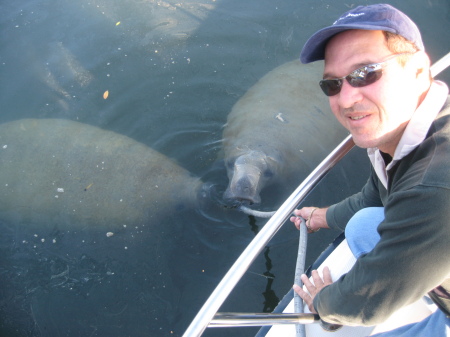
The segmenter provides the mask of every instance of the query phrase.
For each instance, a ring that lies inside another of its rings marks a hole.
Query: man
[[[295,285],[294,290],[304,299],[312,312],[317,312],[324,321],[345,325],[375,325],[384,321],[396,310],[414,302],[428,293],[440,309],[421,322],[388,332],[382,336],[450,336],[450,260],[450,103],[447,86],[441,82],[431,80],[429,63],[418,28],[406,15],[389,5],[380,4],[356,8],[344,14],[331,26],[318,31],[306,43],[301,54],[303,64],[324,59],[324,74],[320,86],[329,99],[331,110],[340,123],[351,133],[356,145],[367,149],[372,165],[370,178],[362,191],[328,208],[305,207],[296,211],[291,220],[299,229],[301,216],[307,220],[308,233],[315,232],[321,228],[345,229],[348,243],[358,261],[348,273],[333,283],[328,268],[324,269],[324,280],[313,270],[313,284],[303,274],[302,279],[308,292]]]

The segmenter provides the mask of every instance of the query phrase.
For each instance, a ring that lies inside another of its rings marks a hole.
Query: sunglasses
[[[345,78],[351,86],[356,88],[361,87],[367,86],[374,83],[380,79],[382,75],[382,69],[384,64],[402,55],[409,54],[411,53],[401,53],[393,55],[383,62],[366,65],[357,69],[353,71],[348,75],[340,78],[328,79],[324,79],[319,82],[319,84],[323,92],[328,96],[333,96],[338,94],[341,90],[343,83]]]

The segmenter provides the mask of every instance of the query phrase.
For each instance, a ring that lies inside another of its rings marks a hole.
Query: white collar
[[[431,125],[444,104],[447,98],[449,90],[446,84],[440,81],[433,81],[425,98],[418,108],[417,108],[409,122],[395,150],[392,160],[386,168],[384,160],[378,148],[367,148],[368,155],[378,177],[387,189],[387,171],[395,165],[396,163],[407,155],[423,142]]]

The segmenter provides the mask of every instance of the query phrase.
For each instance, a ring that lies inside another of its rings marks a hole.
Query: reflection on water
[[[212,203],[181,211],[175,206],[164,210],[158,219],[144,224],[127,224],[111,236],[105,234],[110,231],[82,221],[75,223],[47,214],[43,215],[44,227],[32,220],[23,221],[21,208],[4,209],[0,214],[0,283],[0,334],[10,336],[82,335],[87,336],[179,336],[228,269],[265,222],[221,206],[221,196],[227,185],[226,171],[220,159],[222,130],[231,107],[262,76],[279,65],[297,58],[302,45],[313,31],[330,22],[350,7],[375,1],[361,1],[351,4],[344,1],[240,1],[202,0],[195,2],[181,2],[148,0],[106,1],[99,0],[57,1],[26,0],[0,3],[0,60],[1,124],[25,118],[41,119],[46,118],[71,120],[126,136],[146,148],[158,151],[210,187],[206,196]],[[287,224],[256,260],[221,309],[227,311],[261,312],[272,308],[276,298],[281,298],[292,284],[297,246],[297,231]],[[434,62],[448,50],[449,3],[445,0],[410,1],[388,1],[413,17],[422,29],[426,46]],[[357,189],[365,180],[363,151],[356,151],[346,164],[328,177],[329,187],[321,186],[309,196],[308,204],[327,205]],[[273,209],[290,192],[275,185],[262,193],[263,209]],[[310,236],[308,261],[318,254],[336,233]],[[40,159],[32,168],[38,176],[51,171],[49,163],[37,148],[33,155]],[[23,166],[11,174],[10,187],[24,185]],[[230,330],[215,329],[205,332],[207,336],[229,336]],[[249,335],[253,329],[233,329],[233,336]],[[37,218],[40,211],[23,203],[22,208]],[[80,151],[72,159],[81,163],[86,162],[86,152]],[[36,199],[41,195],[46,184],[40,178],[40,190],[32,190]],[[72,149],[71,145],[60,142],[61,152]],[[125,153],[118,151],[114,155],[120,159]],[[440,77],[449,81],[448,71]],[[358,166],[358,175],[351,170]]]

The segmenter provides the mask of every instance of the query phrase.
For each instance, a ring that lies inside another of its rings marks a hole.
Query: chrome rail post
[[[431,75],[433,78],[448,67],[450,64],[450,52],[444,56],[433,64],[430,68]]]
[[[217,313],[214,318],[210,323],[208,327],[234,327],[263,326],[278,324],[308,324],[320,322],[320,318],[319,315],[310,313],[282,313],[278,314],[268,313],[235,313],[231,312],[229,313]]]

